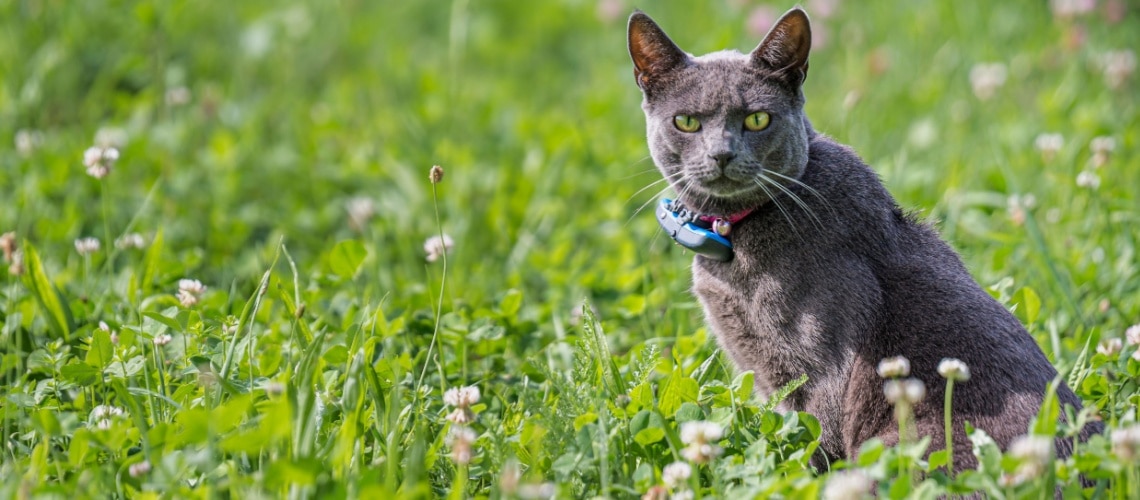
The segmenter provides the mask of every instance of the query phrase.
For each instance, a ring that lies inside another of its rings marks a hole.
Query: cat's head
[[[747,55],[732,50],[695,57],[681,50],[649,16],[637,10],[630,18],[628,28],[629,51],[634,63],[634,76],[644,95],[643,108],[647,118],[648,142],[655,163],[687,206],[705,213],[728,214],[764,205],[802,174],[808,160],[809,125],[803,113],[804,100],[801,88],[807,73],[811,37],[808,17],[797,7],[784,15],[755,49]]]

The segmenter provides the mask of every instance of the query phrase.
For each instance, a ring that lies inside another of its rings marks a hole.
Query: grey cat
[[[990,434],[1003,449],[1028,428],[1057,372],[1021,324],[974,281],[955,252],[929,227],[903,212],[872,170],[853,151],[814,130],[804,114],[802,86],[807,74],[811,36],[808,16],[797,7],[784,15],[750,55],[727,50],[695,57],[679,49],[652,19],[638,10],[629,19],[628,40],[636,81],[643,93],[649,145],[655,163],[689,210],[723,218],[744,215],[730,226],[735,257],[725,262],[698,255],[693,263],[693,288],[718,341],[740,368],[755,371],[758,392],[766,395],[805,373],[809,381],[785,400],[784,408],[811,412],[823,426],[817,465],[855,456],[862,442],[877,437],[891,445],[898,441],[898,429],[876,368],[881,359],[902,355],[910,360],[913,376],[925,383],[928,396],[914,408],[918,435],[932,437],[931,451],[944,448],[943,405],[945,382],[936,371],[942,358],[957,358],[967,363],[973,378],[954,389],[954,468],[977,467],[964,426],[966,421]],[[1082,406],[1072,391],[1062,383],[1056,393],[1062,405]],[[1058,439],[1057,456],[1070,455],[1072,442]],[[1095,422],[1084,428],[1084,437],[1101,429]]]

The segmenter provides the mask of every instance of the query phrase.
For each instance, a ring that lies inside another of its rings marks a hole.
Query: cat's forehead
[[[679,110],[695,113],[714,113],[744,110],[776,110],[794,106],[796,97],[774,83],[766,81],[765,75],[751,64],[750,57],[735,50],[725,50],[689,58],[689,64],[678,70],[667,90],[652,100],[655,107],[668,108],[670,113]]]

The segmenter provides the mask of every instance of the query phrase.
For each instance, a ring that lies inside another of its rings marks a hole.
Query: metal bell
[[[732,228],[730,222],[726,220],[718,218],[713,221],[712,228],[715,233],[723,237],[728,236],[731,232]]]

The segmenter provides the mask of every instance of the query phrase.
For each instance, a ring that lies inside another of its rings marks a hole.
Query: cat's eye
[[[747,116],[744,123],[745,129],[752,131],[760,131],[766,129],[770,122],[770,115],[766,112],[757,112]]]
[[[674,124],[678,130],[688,133],[697,132],[700,128],[700,121],[693,117],[688,115],[678,115],[674,117]]]

